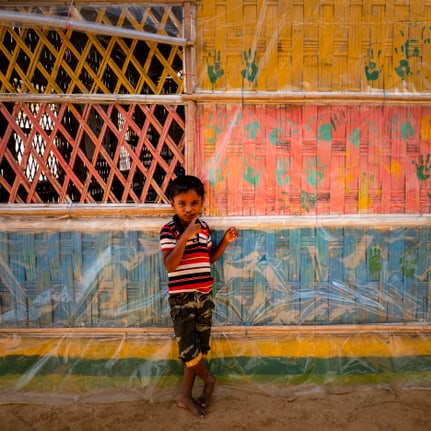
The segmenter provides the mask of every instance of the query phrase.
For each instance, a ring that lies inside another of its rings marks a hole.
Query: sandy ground
[[[47,403],[25,401],[15,402],[0,400],[0,429],[5,431],[38,430],[60,431],[64,430],[89,431],[109,430],[114,431],[134,431],[141,430],[162,431],[185,430],[189,431],[200,430],[210,431],[217,430],[247,430],[320,431],[333,430],[354,431],[431,430],[431,389],[393,389],[374,387],[350,390],[344,388],[329,391],[315,390],[294,394],[277,394],[244,386],[232,388],[217,388],[207,416],[201,419],[193,417],[188,411],[178,408],[173,398],[153,402],[146,400],[141,400],[90,402],[83,399],[67,401],[53,398]]]

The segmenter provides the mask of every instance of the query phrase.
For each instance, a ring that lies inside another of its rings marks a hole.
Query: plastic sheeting
[[[429,295],[430,250],[431,226],[390,227],[359,224],[343,228],[305,224],[286,227],[278,220],[279,227],[270,226],[241,229],[239,238],[213,267],[216,309],[209,366],[224,385],[249,383],[267,391],[312,390],[318,385],[397,384],[412,386],[428,385],[431,365]],[[51,220],[51,230],[38,229],[36,222],[0,233],[0,322],[0,394],[6,398],[25,399],[29,393],[39,394],[42,400],[51,391],[80,394],[95,390],[99,397],[126,399],[131,396],[157,399],[174,394],[182,373],[167,306],[167,275],[161,260],[158,231],[154,221],[118,220],[111,218],[108,231],[92,220]],[[225,224],[231,220],[208,219],[215,241],[220,240]],[[64,223],[64,229],[57,229],[56,223]]]
[[[247,383],[252,389],[275,394],[322,390],[333,390],[341,385],[352,390],[359,385],[370,384],[409,388],[429,388],[431,383],[431,332],[422,330],[392,327],[386,332],[357,327],[332,330],[279,330],[271,328],[261,331],[233,329],[229,331],[214,330],[208,366],[218,379],[219,387],[233,387]],[[177,347],[173,336],[168,333],[120,332],[70,332],[43,333],[0,333],[0,400],[48,401],[54,392],[60,397],[91,400],[123,400],[138,398],[157,400],[174,397],[180,385],[182,367],[177,357]]]
[[[423,226],[385,228],[360,226],[339,228],[309,227],[258,229],[243,229],[239,240],[232,244],[213,268],[214,282],[214,297],[217,305],[215,319],[216,326],[294,325],[315,324],[412,323],[430,323],[431,227]],[[167,274],[161,259],[158,231],[144,230],[52,231],[31,231],[23,230],[0,232],[0,321],[3,328],[97,327],[166,327],[170,325],[167,301]],[[223,230],[214,229],[213,235],[216,242],[221,238]]]

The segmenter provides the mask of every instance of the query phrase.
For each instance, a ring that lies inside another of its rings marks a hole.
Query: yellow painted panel
[[[227,91],[237,90],[274,91],[368,91],[372,89],[392,91],[406,90],[420,92],[430,90],[431,82],[431,4],[416,0],[399,2],[394,0],[382,1],[368,0],[349,2],[344,0],[322,1],[306,0],[293,2],[253,0],[242,1],[227,0],[215,2],[215,10],[203,1],[198,2],[197,26],[198,36],[196,43],[197,54],[197,89]],[[214,86],[208,77],[206,58],[215,50],[220,52],[219,68],[225,71]]]
[[[345,357],[394,357],[431,355],[431,334],[399,334],[381,333],[339,334],[305,333],[275,336],[270,332],[264,336],[254,335],[240,337],[214,334],[212,341],[211,357],[291,357],[300,358],[307,357],[322,358]],[[11,336],[0,338],[0,358],[15,355],[49,357],[83,358],[95,360],[113,358],[117,359],[142,358],[154,360],[177,359],[177,347],[174,337],[138,337],[89,337],[75,336],[53,337],[24,337]]]

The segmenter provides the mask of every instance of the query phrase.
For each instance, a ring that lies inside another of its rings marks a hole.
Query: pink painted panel
[[[268,106],[228,105],[202,106],[198,110],[199,121],[197,125],[199,129],[195,163],[197,174],[206,180],[208,192],[208,213],[214,215],[294,215],[406,213],[429,213],[431,206],[431,108],[422,106],[300,106],[290,105]]]

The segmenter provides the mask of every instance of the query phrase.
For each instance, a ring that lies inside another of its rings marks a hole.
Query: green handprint
[[[303,191],[301,191],[301,204],[302,208],[306,210],[308,212],[315,207],[317,201],[317,197],[315,193],[310,193]]]
[[[274,145],[283,144],[284,132],[282,129],[278,128],[274,128],[272,132],[270,133],[269,138],[271,144]]]
[[[398,67],[395,68],[396,73],[402,80],[406,80],[407,77],[412,74],[412,73],[408,59],[411,57],[419,57],[419,50],[416,45],[420,42],[416,39],[407,39],[404,44],[400,47],[400,51],[404,58],[400,59]],[[398,48],[395,46],[394,50],[397,55],[398,53]],[[401,29],[400,33],[403,38],[405,35]],[[413,44],[414,47],[412,51],[410,48],[410,44]]]
[[[416,166],[416,171],[417,179],[421,181],[425,180],[429,178],[430,178],[431,165],[430,162],[431,154],[427,154],[425,161],[424,162],[424,157],[421,153],[421,155],[419,155],[419,164],[414,161],[411,162]]]
[[[250,138],[254,140],[255,138],[256,140],[256,135],[258,130],[261,129],[260,123],[256,120],[254,120],[254,121],[244,126],[244,128],[249,135]]]
[[[400,260],[399,260],[402,272],[405,277],[409,278],[413,278],[414,276],[416,264],[416,260],[415,256],[411,255],[405,255],[404,258],[400,256]]]
[[[206,127],[208,131],[209,130],[213,129],[214,131],[214,136],[208,138],[208,143],[214,144],[217,140],[217,138],[221,132],[222,131],[221,122],[221,121],[218,114],[216,119],[213,123],[213,114],[210,114]]]
[[[214,51],[214,57],[212,57],[211,53],[208,53],[208,55],[206,59],[207,65],[207,69],[209,78],[212,85],[212,90],[214,90],[215,84],[217,80],[223,76],[224,72],[220,65],[220,51]],[[211,59],[213,64],[210,64],[210,60]]]
[[[370,253],[369,267],[370,273],[373,274],[379,273],[382,267],[381,260],[381,252],[380,247],[376,246],[372,247]]]
[[[254,186],[256,186],[259,182],[261,172],[258,171],[255,167],[251,167],[246,157],[244,155],[244,163],[246,167],[246,171],[243,176],[244,180]]]
[[[241,70],[241,74],[243,78],[253,83],[255,83],[257,77],[258,71],[258,67],[256,64],[256,53],[255,51],[252,59],[252,53],[250,48],[247,55],[247,51],[243,51],[243,55],[245,63],[246,68]]]
[[[307,163],[308,167],[305,170],[307,181],[311,186],[316,187],[319,185],[323,178],[326,167],[326,165],[320,166],[321,162],[320,163],[320,158],[312,157],[307,159]]]
[[[226,157],[222,162],[220,167],[215,167],[210,169],[209,172],[209,182],[211,186],[213,186],[220,182],[224,180],[225,178],[222,174],[222,168],[224,168],[227,162],[227,161]]]
[[[397,74],[402,80],[406,80],[407,76],[408,76],[412,73],[411,72],[410,66],[408,60],[402,59],[399,62],[398,68],[397,66],[395,69],[395,70]]]
[[[276,175],[276,180],[278,185],[281,186],[288,185],[290,181],[290,176],[288,175],[288,171],[290,166],[290,162],[289,158],[283,160],[280,156],[277,160]]]
[[[326,142],[330,142],[332,139],[332,129],[330,124],[322,124],[318,129],[317,134],[317,138],[318,140],[322,140]]]
[[[374,60],[374,51],[372,48],[370,52],[370,57],[369,64],[365,66],[365,70],[367,81],[374,81],[378,79],[380,74],[383,68],[377,69],[377,65],[375,61]],[[379,50],[377,56],[377,58],[379,58],[381,54],[381,50]]]

